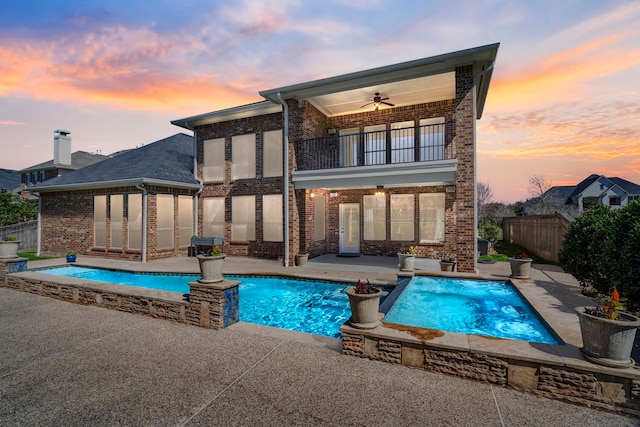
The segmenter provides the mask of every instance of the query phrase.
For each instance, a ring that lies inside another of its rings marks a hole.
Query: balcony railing
[[[303,171],[362,166],[418,162],[451,159],[453,155],[450,144],[454,134],[454,121],[445,123],[377,131],[325,137],[295,141],[295,149],[297,170]]]

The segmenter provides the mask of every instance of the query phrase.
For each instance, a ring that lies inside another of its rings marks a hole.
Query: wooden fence
[[[37,221],[30,221],[1,227],[0,228],[0,240],[6,240],[7,236],[14,235],[16,240],[20,241],[19,247],[19,251],[35,251],[37,248]]]
[[[507,217],[503,218],[503,239],[516,244],[535,254],[540,257],[553,262],[558,262],[558,255],[562,247],[564,236],[567,231],[570,220],[561,214],[548,214],[546,215],[539,215],[515,217]]]

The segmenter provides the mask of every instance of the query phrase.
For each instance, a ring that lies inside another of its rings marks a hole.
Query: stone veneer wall
[[[346,325],[341,328],[343,353],[348,355],[404,365],[433,372],[442,373],[508,387],[532,393],[536,395],[590,407],[597,407],[614,412],[621,412],[640,417],[640,379],[635,375],[621,373],[617,376],[614,369],[600,372],[597,368],[591,371],[563,366],[555,366],[510,358],[439,347],[425,342],[420,343],[404,341],[395,338],[378,336]]]
[[[191,291],[189,300],[180,302],[100,290],[87,287],[61,284],[7,275],[3,270],[7,270],[0,264],[0,286],[75,303],[93,305],[100,307],[131,313],[147,315],[156,318],[213,329],[225,328],[238,321],[239,316],[238,307],[238,288],[239,282],[226,280],[217,284],[201,284],[197,282],[190,283]]]

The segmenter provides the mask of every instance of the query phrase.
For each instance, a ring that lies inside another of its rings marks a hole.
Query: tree
[[[552,186],[552,182],[547,180],[541,175],[532,175],[529,179],[528,191],[532,195],[533,199],[531,201],[534,207],[532,214],[541,214],[548,213],[545,210],[545,194]]]
[[[23,199],[19,196],[4,189],[0,189],[0,226],[15,224],[21,221],[29,220],[37,218],[37,203]]]

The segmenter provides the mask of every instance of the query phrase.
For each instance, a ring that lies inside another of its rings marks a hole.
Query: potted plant
[[[636,331],[640,324],[640,318],[624,312],[625,308],[621,302],[618,291],[614,289],[605,306],[601,307],[577,307],[576,311],[579,318],[583,346],[580,350],[585,358],[593,363],[616,368],[624,368],[633,366],[634,362],[630,357],[635,339]]]
[[[66,254],[66,259],[67,263],[72,263],[76,261],[76,253],[73,251],[68,251]]]
[[[307,265],[309,254],[302,252],[302,251],[295,255],[295,262],[296,266],[303,266]]]
[[[520,254],[509,258],[511,270],[511,275],[510,277],[518,279],[526,279],[530,278],[530,267],[533,260],[523,252]]]
[[[347,289],[346,292],[348,296],[352,315],[349,322],[351,326],[361,329],[374,329],[378,324],[378,315],[381,290],[369,284],[369,281],[365,284],[359,279],[356,286]]]
[[[398,253],[399,261],[399,267],[401,271],[414,271],[415,260],[416,254],[414,246],[409,246],[408,250],[403,253]]]
[[[198,282],[205,283],[216,283],[224,280],[222,275],[223,269],[223,261],[227,254],[221,253],[220,245],[215,245],[213,248],[205,253],[198,254],[196,258],[198,259],[201,273],[201,278]]]
[[[441,271],[448,272],[452,272],[455,270],[456,262],[453,258],[445,258],[440,261],[440,265]]]
[[[15,235],[11,234],[4,241],[0,241],[0,259],[11,258],[16,258],[19,256],[17,255],[20,241],[16,239]]]

